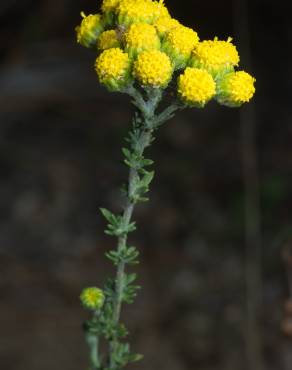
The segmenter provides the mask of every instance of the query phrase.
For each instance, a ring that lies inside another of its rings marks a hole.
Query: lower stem
[[[114,325],[117,325],[119,321],[121,313],[121,309],[123,297],[123,285],[125,269],[125,262],[121,261],[118,263],[115,284],[115,298],[113,308],[113,321]],[[139,140],[140,144],[139,153],[142,156],[146,147],[150,144],[152,136],[152,131],[146,127],[142,127]],[[123,213],[123,218],[124,224],[129,224],[131,221],[132,215],[135,208],[135,202],[131,201],[129,197]],[[110,347],[109,360],[110,368],[114,368],[115,361],[114,360],[113,355],[116,349],[118,342],[118,338],[114,337],[110,343]],[[131,191],[135,179],[138,174],[137,169],[131,168],[129,173],[128,182],[128,191],[130,195]],[[128,237],[126,233],[118,238],[118,251],[122,250],[126,245]]]
[[[155,114],[156,109],[162,97],[162,93],[160,89],[146,89],[147,100],[131,85],[125,92],[133,98],[134,105],[139,109],[141,121],[142,121],[139,127],[133,127],[136,135],[138,132],[138,137],[131,149],[140,157],[142,157],[146,148],[151,144],[153,131],[159,127],[162,123],[171,118],[175,110],[179,108],[177,105],[170,106],[157,116]],[[125,262],[121,261],[118,263],[115,284],[115,296],[113,304],[113,323],[115,327],[118,325],[120,319],[123,297],[125,266]],[[131,167],[130,170],[128,180],[128,199],[123,214],[123,221],[124,225],[129,225],[132,217],[136,202],[134,199],[135,189],[137,177],[139,177],[138,169]],[[115,363],[115,355],[119,341],[117,336],[115,333],[109,344],[109,366],[111,370],[117,370],[118,368]],[[118,252],[126,247],[128,235],[126,233],[118,238]]]
[[[100,368],[99,353],[98,355],[99,340],[98,336],[96,334],[88,333],[86,335],[86,340],[89,347],[90,353],[90,362],[93,370],[99,369]]]

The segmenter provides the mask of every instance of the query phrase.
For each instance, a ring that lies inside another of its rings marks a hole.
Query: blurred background
[[[201,39],[232,36],[241,54],[241,66],[257,77],[257,93],[253,104],[238,110],[228,109],[211,102],[204,110],[191,109],[179,114],[160,130],[158,138],[148,155],[155,160],[156,177],[152,185],[151,201],[136,210],[138,229],[130,239],[141,251],[141,263],[137,269],[143,287],[134,305],[124,308],[124,319],[131,330],[134,351],[146,354],[143,362],[133,365],[131,369],[189,370],[287,370],[292,368],[292,305],[289,298],[292,293],[292,258],[290,252],[292,241],[292,158],[291,147],[292,133],[291,4],[284,1],[237,0],[207,1],[167,0],[167,4],[173,16],[198,31]],[[129,127],[133,111],[128,98],[118,94],[110,94],[98,85],[93,66],[95,53],[76,45],[74,28],[80,21],[80,11],[95,13],[101,4],[91,0],[20,0],[1,0],[0,134],[0,365],[7,370],[87,369],[87,351],[80,325],[88,316],[80,307],[78,298],[81,288],[90,285],[102,285],[106,276],[115,273],[103,253],[114,246],[114,240],[103,234],[104,222],[98,210],[100,206],[115,210],[120,203],[119,187],[128,174],[121,162],[121,142]]]

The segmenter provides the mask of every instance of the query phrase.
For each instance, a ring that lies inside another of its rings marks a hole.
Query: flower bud
[[[81,15],[83,19],[80,25],[75,28],[77,37],[77,42],[86,47],[91,47],[95,45],[97,41],[98,37],[103,30],[103,25],[102,16],[99,14],[95,14],[93,15],[91,14],[87,16],[82,12]]]
[[[154,20],[156,20],[160,18],[161,17],[165,18],[166,17],[171,18],[171,17],[167,8],[164,3],[164,0],[161,0],[157,1],[153,1],[152,3],[152,7],[154,16]]]
[[[243,71],[238,71],[236,72],[232,72],[225,75],[217,81],[217,89],[216,100],[221,104],[230,107],[238,107],[245,103],[250,101],[253,96],[255,92],[255,88],[254,84],[256,80],[252,76],[247,73]]]
[[[112,48],[118,48],[120,47],[120,43],[116,30],[108,30],[101,33],[98,39],[97,45],[99,50],[103,51],[104,50]]]
[[[120,0],[103,0],[101,7],[102,12],[104,17],[105,23],[108,26],[112,26],[114,23],[115,17],[115,13],[118,6],[120,2]]]
[[[180,69],[185,68],[191,56],[192,51],[199,42],[199,38],[196,32],[190,28],[182,26],[177,27],[173,28],[166,34],[165,38],[162,43],[162,49],[171,59],[176,69]]]
[[[101,7],[102,12],[105,13],[110,12],[114,12],[118,6],[120,2],[120,0],[103,0]]]
[[[125,51],[127,51],[130,57],[135,57],[143,51],[155,50],[160,48],[160,40],[157,34],[155,27],[151,25],[143,23],[139,23],[137,24],[132,24],[127,31],[124,36],[125,44]]]
[[[162,16],[164,17],[159,17],[153,25],[155,26],[160,37],[164,37],[169,31],[181,25],[177,20],[168,16]]]
[[[96,311],[102,308],[105,298],[103,291],[101,289],[94,287],[89,287],[82,290],[80,297],[81,302],[84,307],[85,308],[89,310]]]
[[[160,1],[159,3],[148,0],[121,0],[116,10],[118,24],[124,26],[128,26],[134,23],[145,23],[152,24],[160,16],[168,14],[168,12],[164,5]]]

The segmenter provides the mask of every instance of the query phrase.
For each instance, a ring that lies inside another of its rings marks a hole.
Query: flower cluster
[[[112,91],[121,91],[137,81],[142,87],[166,88],[172,79],[177,78],[177,96],[185,105],[202,107],[213,98],[221,104],[231,107],[237,107],[251,99],[255,91],[254,85],[255,79],[245,72],[235,70],[239,63],[239,55],[230,37],[225,41],[216,39],[200,41],[197,32],[188,27],[183,26],[178,20],[172,18],[163,0],[156,1],[148,0],[103,0],[100,13],[86,16],[82,11],[83,20],[76,30],[78,43],[86,47],[93,47],[98,54],[95,65],[99,81]],[[180,75],[176,77],[177,71]]]
[[[231,107],[237,107],[250,100],[255,92],[255,79],[245,72],[235,70],[240,60],[238,52],[230,37],[226,41],[217,39],[200,41],[198,34],[195,30],[184,26],[177,20],[172,18],[163,0],[103,0],[100,13],[86,16],[82,13],[83,20],[76,30],[78,43],[86,47],[93,47],[98,54],[95,65],[99,81],[112,91],[122,91],[136,83],[143,87],[159,88],[163,89],[167,88],[171,80],[176,79],[176,90],[177,96],[186,106],[204,107],[207,102],[214,98],[218,103]]]

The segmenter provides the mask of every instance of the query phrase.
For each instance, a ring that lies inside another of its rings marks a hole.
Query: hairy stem
[[[142,156],[146,148],[151,144],[153,132],[155,128],[156,121],[155,116],[155,111],[161,99],[161,94],[160,90],[154,91],[148,91],[147,94],[148,99],[144,100],[141,94],[133,88],[127,90],[127,93],[134,98],[133,104],[139,109],[139,111],[142,121],[141,127],[138,130],[138,139],[135,145],[135,152],[140,156]],[[115,282],[115,295],[113,305],[113,324],[116,325],[119,323],[123,298],[123,290],[125,267],[125,262],[121,260],[118,264]],[[128,180],[128,194],[127,201],[123,213],[123,224],[129,226],[136,203],[132,196],[135,190],[135,181],[139,174],[136,168],[130,168]],[[109,364],[111,369],[116,369],[114,355],[118,342],[118,338],[114,336],[114,337],[110,343]],[[117,250],[120,251],[127,245],[128,234],[127,233],[118,237],[118,241]]]
[[[94,369],[98,369],[100,366],[99,355],[98,351],[99,343],[99,339],[97,335],[96,334],[88,333],[86,335],[86,340],[89,347],[90,355],[90,359],[91,365]]]
[[[114,305],[113,320],[115,324],[118,323],[120,316],[122,300],[123,284],[123,278],[125,267],[125,262],[121,261],[117,266],[116,285],[115,290],[116,288],[115,300]],[[123,217],[123,219],[126,224],[130,223],[134,208],[134,204],[130,202],[128,202],[124,210]],[[124,235],[118,238],[118,252],[126,246],[127,239],[127,235]]]

